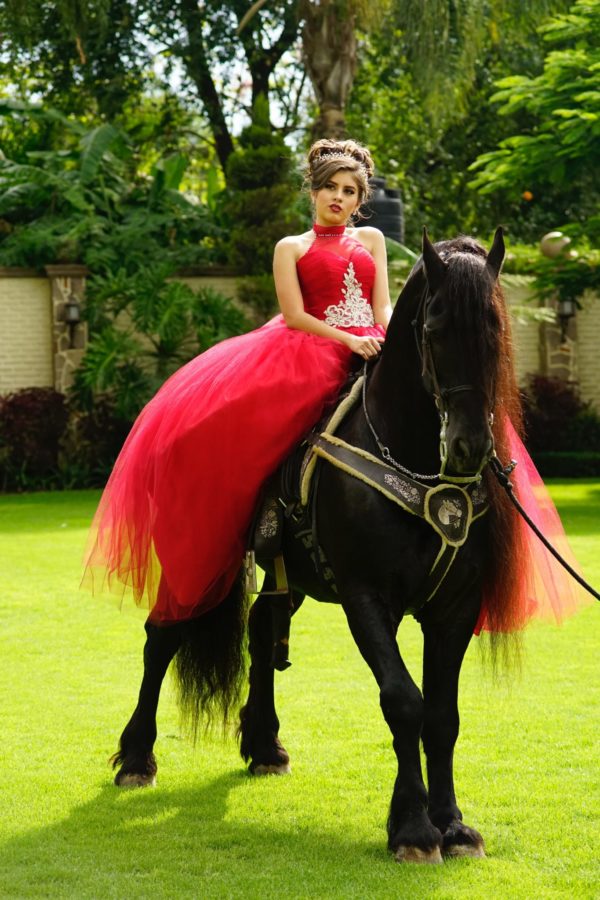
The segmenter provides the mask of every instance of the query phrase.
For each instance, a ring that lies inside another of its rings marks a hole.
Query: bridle
[[[481,473],[492,457],[496,455],[494,447],[493,432],[491,448],[487,455],[483,457],[476,473],[465,476],[450,475],[446,471],[448,459],[448,450],[446,437],[449,420],[449,399],[456,394],[481,390],[472,384],[466,383],[445,388],[441,386],[438,377],[431,345],[431,330],[427,325],[427,309],[432,297],[424,290],[418,306],[415,317],[411,322],[416,343],[417,351],[421,364],[421,375],[424,381],[429,378],[432,388],[430,393],[435,403],[440,419],[440,434],[439,443],[440,471],[435,474],[425,474],[413,472],[394,459],[388,447],[383,444],[368,413],[366,393],[368,372],[366,361],[364,367],[364,376],[362,388],[362,403],[364,416],[373,437],[384,460],[403,473],[419,481],[438,481],[459,484],[468,484],[481,481]],[[489,426],[491,432],[494,420],[493,412],[489,412]]]
[[[416,481],[436,481],[470,485],[481,480],[481,471],[488,465],[513,505],[524,520],[554,557],[582,587],[599,601],[600,595],[561,555],[543,534],[527,513],[515,495],[514,488],[509,477],[516,465],[514,460],[504,466],[495,452],[492,432],[492,446],[489,453],[482,461],[478,472],[470,476],[451,476],[446,473],[447,455],[446,431],[448,424],[448,400],[455,394],[478,389],[472,384],[461,384],[446,388],[440,385],[435,365],[430,336],[431,332],[426,323],[427,309],[431,296],[424,290],[415,317],[411,322],[422,369],[422,378],[430,380],[432,388],[430,392],[440,416],[440,470],[438,474],[422,474],[413,472],[393,458],[388,447],[382,443],[369,415],[367,405],[368,362],[364,364],[362,387],[362,409],[368,426],[383,459],[396,469]],[[491,432],[494,419],[493,412],[489,412],[489,424]]]

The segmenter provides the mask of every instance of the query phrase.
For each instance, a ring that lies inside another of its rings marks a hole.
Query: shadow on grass
[[[359,842],[335,827],[313,829],[299,819],[297,828],[280,828],[270,820],[258,820],[255,809],[251,818],[228,818],[238,791],[255,790],[258,782],[244,771],[230,772],[198,787],[121,790],[106,784],[92,801],[73,809],[68,819],[21,835],[7,842],[2,849],[6,870],[12,865],[16,877],[3,887],[12,896],[129,896],[302,897],[397,896],[398,887],[419,888],[420,897],[439,889],[445,877],[453,877],[452,867],[408,867],[396,865],[386,850],[384,829],[378,842]]]

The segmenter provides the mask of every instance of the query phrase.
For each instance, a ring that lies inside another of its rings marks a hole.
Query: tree
[[[251,95],[244,108],[249,115],[259,94],[269,98],[269,81],[284,52],[295,42],[298,32],[297,0],[275,0],[268,8],[259,9],[243,29],[237,30],[247,10],[246,0],[208,0],[200,5],[198,0],[104,0],[96,4],[88,0],[0,0],[0,49],[5,55],[0,74],[11,78],[27,98],[34,91],[56,108],[112,121],[132,94],[138,98],[154,84],[153,63],[157,55],[165,62],[163,90],[167,96],[173,92],[169,80],[176,70],[181,80],[181,90],[191,104],[201,109],[209,123],[216,153],[224,172],[234,147],[229,118],[240,109],[239,98],[229,90],[242,57],[250,74]]]
[[[26,163],[0,159],[0,265],[42,266],[57,262],[81,262],[90,268],[84,312],[92,335],[76,377],[76,396],[86,410],[101,397],[122,417],[131,421],[166,377],[182,364],[217,341],[248,329],[247,319],[227,298],[207,290],[197,293],[174,277],[179,266],[209,260],[217,231],[204,206],[189,201],[178,189],[188,161],[180,154],[158,160],[150,177],[139,177],[127,137],[107,122],[88,130],[79,123],[63,119],[64,128],[74,134],[73,149],[32,153]]]
[[[302,29],[302,58],[313,87],[319,111],[312,130],[313,139],[324,137],[339,139],[347,136],[344,111],[352,85],[357,65],[357,25],[359,20],[363,19],[364,5],[358,0],[304,0],[301,5]]]
[[[526,189],[534,196],[549,197],[559,215],[566,221],[587,222],[595,232],[600,229],[600,218],[597,214],[598,190],[597,176],[600,158],[600,0],[577,0],[568,14],[556,16],[539,29],[549,48],[541,74],[534,77],[513,75],[498,82],[499,91],[492,96],[502,115],[525,114],[528,124],[524,130],[504,139],[495,150],[479,156],[471,168],[476,174],[472,184],[483,194],[501,193],[513,198]]]
[[[1,73],[15,84],[23,100],[37,94],[53,107],[77,115],[96,115],[105,120],[114,120],[130,97],[139,97],[146,85],[150,56],[137,24],[134,0],[57,0],[0,0],[0,48],[2,52]]]
[[[350,132],[371,147],[380,171],[388,176],[388,183],[401,188],[405,204],[406,235],[409,245],[418,245],[422,224],[428,224],[434,235],[449,236],[459,230],[487,235],[500,222],[511,225],[513,230],[534,227],[527,202],[520,197],[516,203],[504,196],[482,196],[468,187],[473,175],[467,170],[476,157],[522,125],[521,114],[503,118],[489,102],[496,80],[514,70],[537,75],[543,64],[542,40],[536,30],[541,15],[551,7],[565,8],[564,0],[523,4],[491,2],[483,10],[468,0],[454,4],[441,0],[424,4],[418,0],[393,3],[378,29],[364,39],[359,67],[346,113]]]

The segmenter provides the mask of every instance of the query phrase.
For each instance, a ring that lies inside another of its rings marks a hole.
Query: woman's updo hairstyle
[[[360,205],[368,200],[372,193],[369,181],[374,172],[374,164],[369,150],[352,140],[339,141],[330,139],[321,139],[313,144],[309,151],[306,178],[311,191],[317,191],[323,188],[332,177],[340,170],[349,172],[356,182],[359,193]]]

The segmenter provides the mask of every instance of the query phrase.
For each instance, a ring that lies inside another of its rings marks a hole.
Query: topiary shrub
[[[260,95],[253,108],[253,122],[241,133],[238,149],[230,156],[227,166],[227,191],[223,206],[231,222],[229,242],[229,262],[246,275],[256,275],[271,272],[274,244],[285,235],[296,232],[302,228],[302,221],[296,209],[298,179],[293,175],[291,153],[280,134],[274,131],[269,120],[268,103]]]

